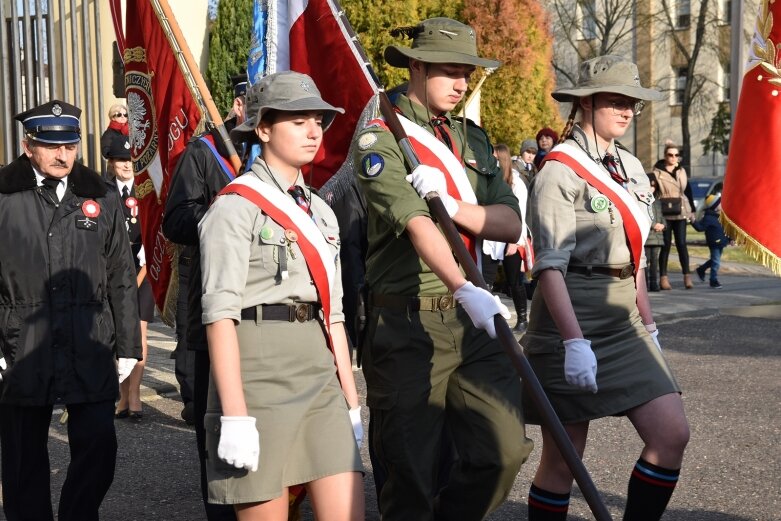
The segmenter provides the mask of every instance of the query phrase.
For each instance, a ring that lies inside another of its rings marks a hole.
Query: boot
[[[686,289],[691,289],[694,287],[692,281],[691,275],[689,274],[684,274],[684,284]]]
[[[528,324],[526,316],[527,308],[527,300],[525,290],[522,284],[511,288],[511,292],[514,305],[517,316],[517,322],[513,330],[514,333],[522,333],[526,331]]]
[[[669,278],[667,275],[662,275],[660,278],[660,283],[659,285],[661,290],[671,290],[672,286],[670,285]]]
[[[655,280],[651,280],[649,286],[648,290],[651,292],[658,292],[660,291],[660,287],[659,282]]]

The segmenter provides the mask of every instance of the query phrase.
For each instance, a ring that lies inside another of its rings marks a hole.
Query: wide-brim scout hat
[[[337,113],[341,114],[345,112],[343,108],[335,107],[324,101],[314,82],[308,75],[292,71],[287,71],[268,75],[250,87],[246,95],[247,113],[248,117],[246,121],[232,130],[229,135],[234,142],[241,142],[245,141],[254,134],[254,130],[262,119],[264,114],[271,109],[290,112],[323,111],[323,117],[322,125],[324,132],[331,125]]]
[[[655,89],[641,87],[639,73],[636,65],[620,56],[610,55],[605,55],[585,61],[581,64],[577,84],[573,87],[558,89],[551,94],[553,98],[561,102],[570,102],[576,99],[599,93],[615,93],[639,100],[652,101],[661,100],[665,94]]]
[[[14,116],[15,120],[19,121],[23,124],[25,135],[30,139],[44,143],[57,144],[71,144],[80,142],[80,119],[81,110],[77,107],[59,100],[53,100],[45,104],[30,109]]]
[[[112,136],[106,156],[105,154],[106,159],[125,160],[131,160],[131,148],[128,136],[121,134],[116,134]]]
[[[408,68],[410,58],[427,63],[448,63],[472,65],[489,68],[497,68],[501,62],[496,60],[480,57],[477,52],[476,38],[474,30],[469,26],[451,19],[439,17],[425,20],[413,27],[396,30],[392,34],[402,33],[412,38],[412,47],[390,45],[384,50],[384,58],[389,65],[400,68]]]

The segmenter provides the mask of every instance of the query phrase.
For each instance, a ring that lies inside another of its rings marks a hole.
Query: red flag
[[[730,147],[734,153],[729,154],[722,196],[722,222],[728,235],[745,246],[746,252],[781,276],[781,220],[778,209],[781,198],[781,51],[776,46],[781,40],[781,3],[762,0],[747,69],[743,77],[742,88],[732,132]],[[753,157],[747,157],[743,151],[753,151]]]
[[[130,140],[137,196],[140,202],[140,220],[147,265],[147,276],[152,286],[157,306],[164,321],[170,325],[174,323],[176,291],[168,291],[179,282],[172,277],[172,246],[162,233],[162,218],[171,178],[178,159],[203,116],[200,106],[193,97],[172,51],[172,45],[151,2],[147,0],[127,0],[127,14],[124,58],[127,102],[129,110]],[[115,26],[116,33],[121,37],[121,27]]]
[[[269,64],[271,73],[290,69],[311,76],[326,101],[345,110],[345,114],[336,117],[333,124],[324,135],[323,144],[314,161],[311,177],[307,175],[307,182],[319,189],[333,176],[345,170],[351,144],[355,131],[374,116],[375,108],[373,102],[377,89],[363,64],[363,60],[356,46],[351,40],[351,28],[333,0],[278,0],[277,15],[277,29],[271,32],[277,36],[274,47],[275,61]]]

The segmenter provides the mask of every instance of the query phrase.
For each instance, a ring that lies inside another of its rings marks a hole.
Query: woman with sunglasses
[[[585,450],[590,421],[609,416],[627,416],[644,444],[629,480],[624,520],[659,520],[675,488],[689,431],[678,386],[662,354],[645,284],[643,246],[650,227],[653,196],[642,163],[615,140],[623,136],[646,100],[659,100],[663,96],[657,90],[640,87],[638,67],[618,56],[602,56],[582,63],[577,85],[552,92],[556,101],[573,103],[573,109],[563,135],[566,140],[552,149],[530,188],[529,214],[536,256],[532,274],[539,282],[531,303],[528,329],[521,342],[530,363],[580,456]],[[541,427],[543,443],[540,463],[529,491],[529,521],[566,520],[573,477],[547,428]],[[541,417],[525,392],[523,413],[528,423],[540,423]]]
[[[128,108],[123,104],[112,104],[108,112],[110,122],[107,128],[101,136],[101,154],[104,159],[108,159],[108,155],[112,142],[117,139],[121,139],[129,135],[128,117]],[[107,174],[111,175],[114,173],[109,170]]]
[[[665,290],[672,290],[668,275],[668,261],[671,248],[673,234],[683,275],[685,289],[692,289],[693,285],[690,273],[689,258],[686,240],[687,223],[694,221],[694,205],[685,169],[680,164],[681,153],[678,147],[671,143],[666,143],[664,150],[664,157],[655,164],[653,173],[656,178],[666,224],[663,234],[664,240],[659,257],[660,289]]]

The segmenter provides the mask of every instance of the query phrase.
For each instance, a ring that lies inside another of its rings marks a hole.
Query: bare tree
[[[552,31],[560,52],[554,51],[553,66],[559,76],[574,84],[577,78],[577,64],[588,59],[605,54],[623,54],[631,45],[636,22],[634,18],[634,0],[551,0],[548,4],[548,9],[553,18]],[[573,56],[577,56],[577,63],[571,62]]]

